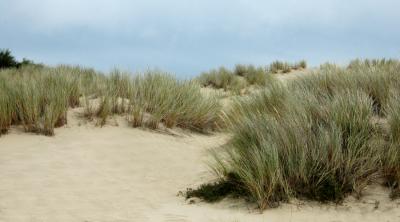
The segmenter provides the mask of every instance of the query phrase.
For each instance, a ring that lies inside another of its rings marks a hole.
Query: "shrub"
[[[25,58],[23,58],[22,62],[18,62],[11,53],[12,52],[8,49],[2,49],[4,50],[0,50],[0,69],[11,68],[21,68],[27,66],[34,66],[40,68],[44,68],[44,65],[42,64],[36,64],[31,60],[29,60]]]
[[[7,68],[16,68],[18,65],[18,63],[12,55],[10,50],[6,49],[7,50],[0,50],[0,69]]]

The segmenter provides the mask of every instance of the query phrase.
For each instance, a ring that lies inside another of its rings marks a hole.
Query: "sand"
[[[54,138],[25,133],[18,127],[12,129],[10,133],[0,138],[0,222],[99,222],[164,221],[177,222],[192,221],[199,222],[216,221],[220,222],[269,221],[323,221],[363,221],[400,221],[400,201],[391,201],[388,197],[388,191],[379,186],[369,187],[360,201],[350,197],[341,205],[323,205],[311,202],[294,201],[274,209],[268,209],[261,214],[255,207],[242,201],[228,199],[215,204],[200,202],[190,203],[177,193],[189,187],[193,187],[213,179],[206,164],[209,159],[208,150],[216,147],[226,142],[228,136],[222,134],[206,135],[177,131],[172,134],[130,128],[120,116],[101,128],[86,122],[78,116],[79,109],[69,112],[69,122],[67,126],[57,129]]]

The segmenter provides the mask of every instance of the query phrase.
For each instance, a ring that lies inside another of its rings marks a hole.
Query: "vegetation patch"
[[[364,189],[368,184],[378,182],[382,177],[393,190],[393,198],[398,194],[399,174],[399,138],[399,110],[400,63],[396,61],[365,61],[353,62],[350,67],[343,68],[333,65],[324,65],[319,71],[284,84],[277,81],[270,83],[267,88],[258,93],[237,99],[230,110],[226,111],[224,118],[225,125],[232,136],[231,140],[219,151],[213,154],[215,162],[211,165],[221,181],[229,181],[229,175],[236,175],[237,184],[241,184],[237,189],[244,189],[247,198],[256,202],[262,210],[294,197],[310,199],[324,202],[329,201],[340,202],[349,194],[361,196]],[[373,120],[384,119],[388,122],[388,130],[383,132]]]
[[[113,70],[108,76],[90,69],[69,66],[47,67],[42,67],[31,65],[21,67],[4,69],[0,69],[0,91],[1,95],[0,102],[0,135],[6,133],[11,125],[22,125],[25,131],[47,135],[54,135],[54,128],[64,126],[67,122],[67,113],[69,108],[84,106],[84,116],[91,120],[96,120],[98,125],[102,126],[106,124],[109,117],[113,115],[125,115],[133,127],[144,127],[156,129],[161,126],[169,128],[179,127],[202,132],[217,129],[221,107],[218,100],[211,95],[202,95],[200,86],[196,82],[179,80],[170,74],[155,70],[135,75],[117,70]]]
[[[293,70],[305,69],[307,68],[307,64],[305,60],[302,60],[298,62],[293,64],[286,62],[279,61],[275,61],[270,64],[268,68],[268,71],[272,73],[288,73],[292,71]]]
[[[32,61],[25,58],[20,62],[17,61],[12,54],[10,50],[6,49],[2,49],[1,51],[0,49],[0,69],[11,68],[19,68],[25,66],[30,66],[45,67],[41,64],[36,64]]]
[[[203,72],[200,76],[196,78],[197,82],[204,87],[210,87],[218,89],[223,89],[226,91],[231,91],[239,95],[244,88],[251,86],[265,87],[271,80],[271,74],[278,73],[287,73],[293,70],[306,69],[308,64],[303,60],[297,63],[291,64],[286,62],[276,61],[272,63],[267,67],[250,65],[237,64],[233,70],[230,70],[224,67],[219,67],[221,68],[211,70],[207,72]]]

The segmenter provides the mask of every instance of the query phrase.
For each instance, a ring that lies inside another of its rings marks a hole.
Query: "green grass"
[[[389,128],[389,143],[387,147],[387,155],[385,167],[384,172],[387,180],[387,184],[393,189],[392,197],[400,197],[400,96],[399,91],[392,93],[387,105],[385,108],[385,112],[387,116],[387,120]]]
[[[307,64],[305,60],[302,60],[298,62],[293,64],[286,62],[279,61],[275,61],[270,64],[268,68],[268,71],[272,73],[288,73],[292,71],[292,70],[305,69],[307,68]]]
[[[46,135],[54,135],[54,127],[59,127],[67,123],[66,113],[69,106],[77,106],[79,99],[78,84],[75,78],[63,75],[58,68],[50,69],[25,67],[20,70],[5,70],[0,73],[5,82],[3,90],[9,101],[7,108],[11,114],[13,124],[22,124],[26,132],[40,133]]]
[[[203,72],[196,80],[201,86],[206,87],[210,87],[218,89],[223,89],[226,91],[231,91],[237,94],[241,94],[242,90],[250,86],[254,86],[263,87],[267,85],[271,78],[271,73],[287,73],[293,70],[303,69],[307,68],[307,64],[305,60],[302,60],[294,64],[291,64],[286,62],[276,61],[272,63],[267,67],[250,65],[237,64],[233,70],[230,70],[224,67],[220,67],[219,69],[214,69],[207,72]]]
[[[242,76],[247,82],[250,85],[255,85],[264,86],[267,82],[268,74],[264,67],[256,67],[252,65],[243,65],[239,64],[237,65],[236,65],[234,70],[233,73],[238,76]]]
[[[195,79],[199,82],[201,86],[206,87],[212,87],[218,89],[223,89],[226,91],[231,91],[239,95],[242,90],[251,85],[256,86],[265,86],[270,78],[268,73],[266,69],[262,67],[258,67],[251,65],[245,65],[237,64],[234,70],[230,70],[223,67],[206,72],[203,73]]]
[[[0,135],[5,134],[12,125],[21,125],[25,131],[54,136],[54,129],[67,124],[67,113],[70,108],[81,107],[85,116],[103,126],[112,115],[124,115],[132,127],[141,127],[154,129],[178,127],[203,132],[212,131],[219,127],[224,128],[232,137],[220,150],[211,152],[214,160],[212,167],[219,179],[215,182],[201,186],[197,189],[187,191],[187,197],[201,197],[209,201],[217,201],[227,195],[244,198],[257,203],[261,209],[277,206],[280,202],[296,198],[305,198],[320,201],[340,202],[349,194],[360,196],[368,184],[382,181],[392,189],[392,198],[400,195],[400,61],[384,60],[354,60],[346,67],[340,67],[333,64],[323,64],[318,71],[283,83],[271,77],[270,72],[283,72],[306,67],[304,60],[294,65],[278,62],[272,64],[267,72],[265,68],[248,65],[237,65],[233,71],[223,68],[206,73],[192,81],[180,80],[170,74],[156,70],[134,75],[116,70],[106,75],[87,68],[64,66],[52,67],[31,66],[27,65],[17,69],[0,69]],[[233,104],[223,111],[217,97],[203,93],[199,84],[239,92],[250,85],[258,86],[259,91],[251,94],[233,98]]]
[[[2,133],[3,134],[7,133],[8,130],[12,123],[13,118],[14,114],[13,101],[12,102],[13,93],[12,89],[10,89],[7,83],[7,79],[6,79],[1,76],[0,77],[0,137]]]
[[[214,162],[211,166],[221,181],[230,181],[230,175],[236,175],[235,182],[242,185],[237,189],[244,189],[248,199],[257,203],[262,210],[293,198],[305,198],[324,202],[329,201],[340,202],[349,194],[360,196],[367,185],[378,181],[382,178],[391,186],[394,196],[399,193],[399,154],[400,110],[398,93],[400,76],[399,62],[391,61],[367,60],[359,65],[343,68],[333,65],[323,65],[319,71],[284,84],[277,82],[270,82],[266,89],[256,94],[237,99],[232,107],[224,114],[225,125],[232,138],[221,150],[213,152]],[[382,126],[376,123],[376,119],[387,119],[388,130],[382,130]]]
[[[149,71],[143,74],[135,75],[117,70],[113,71],[107,75],[86,68],[66,66],[51,67],[27,66],[16,69],[6,69],[0,70],[0,91],[1,95],[0,104],[0,134],[6,133],[11,125],[23,125],[24,131],[47,135],[54,135],[54,128],[64,126],[67,122],[67,115],[68,109],[83,106],[83,115],[90,120],[96,120],[98,125],[103,126],[112,115],[125,115],[133,127],[144,127],[155,129],[162,127],[172,128],[179,127],[202,132],[216,129],[221,107],[216,97],[203,95],[198,84],[192,81],[182,81],[169,74],[158,71]]]
[[[177,127],[186,128],[197,131],[206,131],[215,129],[217,125],[220,106],[216,98],[209,96],[204,96],[201,92],[199,86],[193,82],[177,80],[173,75],[159,71],[149,71],[143,74],[139,74],[134,76],[114,70],[109,77],[105,79],[106,87],[99,94],[99,105],[94,112],[87,101],[87,109],[88,117],[92,113],[99,118],[99,125],[104,125],[110,115],[117,114],[122,114],[127,116],[128,120],[133,127],[144,127],[152,129],[157,129],[163,126],[169,128]]]
[[[220,69],[215,69],[208,72],[205,72],[200,75],[197,79],[201,86],[206,87],[212,87],[218,89],[223,89],[226,91],[230,90],[235,91],[237,91],[245,87],[246,87],[247,84],[240,80],[232,71],[227,69],[223,67],[218,68]]]
[[[200,88],[196,83],[189,81],[181,81],[170,75],[162,72],[153,71],[145,74],[134,77],[132,81],[132,92],[129,98],[131,111],[130,120],[135,127],[144,125],[154,129],[158,128],[161,123],[165,126],[169,128],[177,126],[183,128],[187,128],[198,131],[203,131],[209,129],[215,129],[217,124],[220,107],[219,103],[215,97],[202,95]]]

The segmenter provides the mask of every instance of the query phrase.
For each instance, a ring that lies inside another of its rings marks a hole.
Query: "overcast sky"
[[[400,58],[400,0],[394,0],[228,0],[55,0],[0,0],[0,48],[10,48],[19,60],[24,57],[48,64],[76,64],[93,67],[99,70],[108,71],[114,67],[130,70],[141,70],[149,68],[158,68],[175,73],[180,76],[192,76],[209,69],[223,65],[230,67],[237,63],[267,64],[276,59],[291,61],[306,59],[312,66],[327,61],[342,63],[356,57],[383,57]]]

